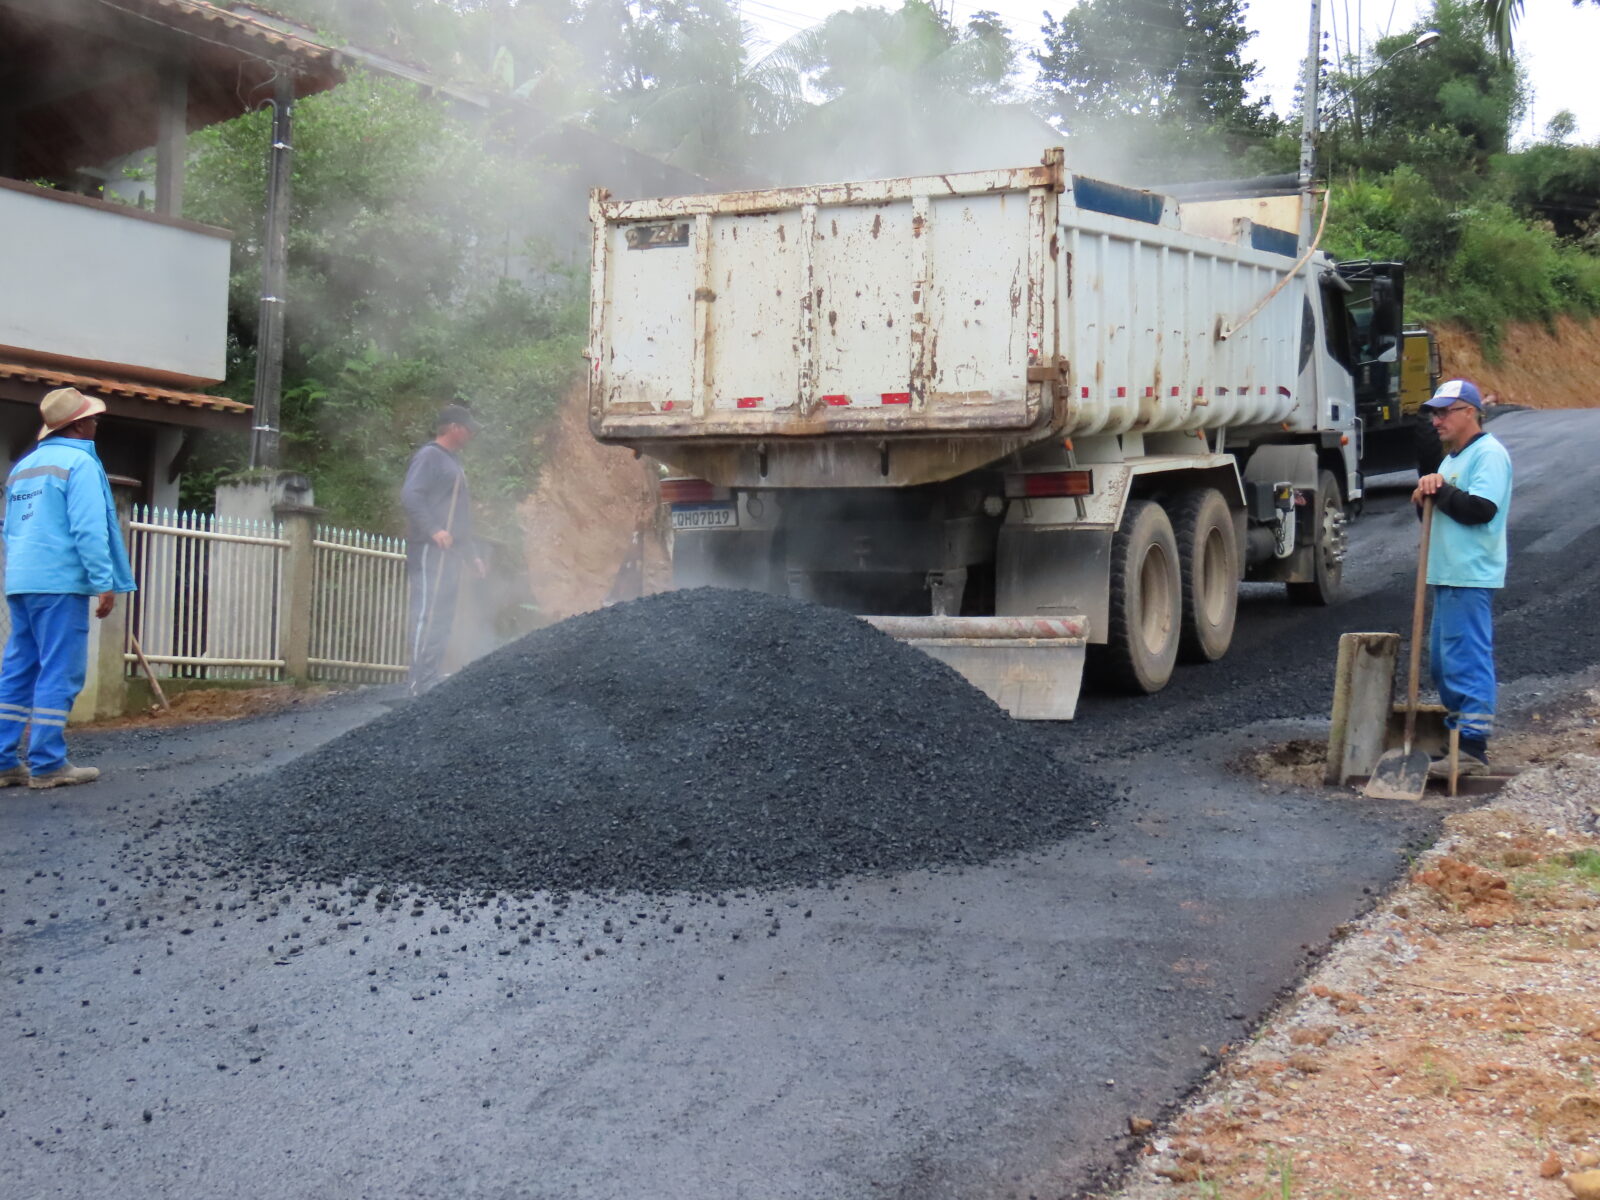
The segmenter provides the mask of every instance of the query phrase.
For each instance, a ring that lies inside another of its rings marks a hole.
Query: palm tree
[[[1503,61],[1511,57],[1513,30],[1523,11],[1524,0],[1480,0],[1480,9],[1490,28],[1491,34]]]
[[[1512,37],[1515,26],[1524,9],[1524,0],[1479,0],[1480,11],[1488,23],[1495,43],[1503,60],[1510,57],[1512,50]],[[1585,0],[1573,0],[1574,8]],[[1588,2],[1600,6],[1600,0],[1588,0]]]

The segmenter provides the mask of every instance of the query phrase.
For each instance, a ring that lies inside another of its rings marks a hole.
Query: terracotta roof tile
[[[335,67],[338,53],[330,47],[282,31],[247,14],[231,12],[203,0],[101,0],[111,7],[122,9],[197,35],[215,35],[241,49],[253,48],[272,57],[290,55],[322,67]]]
[[[70,386],[94,394],[119,397],[178,407],[202,408],[223,413],[248,413],[252,406],[228,398],[183,391],[112,377],[84,375],[53,370],[38,366],[0,361],[0,378],[10,378],[56,386]]]

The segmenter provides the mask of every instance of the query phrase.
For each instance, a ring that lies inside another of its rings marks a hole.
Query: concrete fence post
[[[127,691],[125,651],[128,610],[133,598],[119,594],[113,613],[102,621],[92,617],[93,597],[86,598],[91,610],[87,673],[84,686],[71,710],[68,723],[77,724],[121,716],[126,712]],[[121,536],[127,546],[135,481],[113,476],[111,482]]]
[[[285,662],[285,675],[298,683],[310,680],[310,666],[315,566],[315,534],[318,521],[325,511],[313,505],[286,503],[274,506],[274,515],[281,524],[283,537],[288,543],[284,558],[280,589],[279,620],[279,651]]]

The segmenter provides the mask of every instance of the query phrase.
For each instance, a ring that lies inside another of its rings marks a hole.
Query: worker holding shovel
[[[1480,775],[1488,770],[1487,742],[1492,733],[1496,702],[1496,681],[1493,654],[1492,593],[1504,586],[1507,562],[1506,527],[1512,488],[1512,466],[1505,445],[1482,429],[1483,405],[1479,390],[1471,381],[1447,380],[1424,406],[1446,454],[1437,472],[1422,476],[1411,498],[1418,505],[1431,496],[1435,514],[1429,546],[1426,579],[1432,589],[1433,605],[1430,644],[1431,669],[1446,712],[1446,726],[1459,734],[1459,775]],[[1436,778],[1449,777],[1448,756],[1432,761],[1428,774]]]
[[[480,428],[467,406],[449,403],[438,414],[435,437],[417,450],[410,462],[402,490],[402,503],[407,519],[407,571],[411,657],[409,681],[411,695],[419,695],[438,682],[442,661],[454,624],[455,606],[463,564],[470,562],[481,579],[486,572],[472,540],[470,500],[459,456]]]

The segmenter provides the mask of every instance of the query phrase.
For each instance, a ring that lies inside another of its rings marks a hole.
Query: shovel
[[[1427,753],[1414,747],[1419,687],[1420,658],[1428,555],[1434,499],[1424,497],[1419,558],[1416,576],[1409,667],[1408,699],[1403,748],[1383,752],[1375,765],[1364,791],[1367,797],[1390,800],[1419,800],[1423,796],[1427,781],[1430,759]]]

